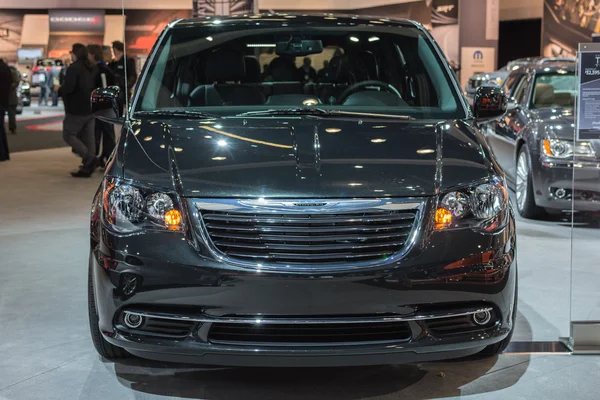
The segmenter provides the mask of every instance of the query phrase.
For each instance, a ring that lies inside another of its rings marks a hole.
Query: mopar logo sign
[[[482,51],[481,51],[478,50],[473,53],[473,59],[476,60],[483,60],[484,56]]]

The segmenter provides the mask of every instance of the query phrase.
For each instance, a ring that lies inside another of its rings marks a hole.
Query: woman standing
[[[89,62],[87,47],[77,42],[72,47],[73,62],[66,71],[61,89],[65,108],[65,117],[63,125],[63,138],[82,159],[82,165],[79,170],[71,173],[75,177],[90,177],[97,165],[95,146],[94,117],[92,113],[90,101],[91,94],[94,88],[94,66]]]

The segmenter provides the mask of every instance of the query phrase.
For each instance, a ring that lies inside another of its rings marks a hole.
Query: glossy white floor
[[[100,174],[89,180],[75,180],[67,173],[79,164],[67,148],[14,154],[11,161],[0,164],[0,400],[67,399],[334,399],[449,398],[461,396],[471,399],[597,399],[600,386],[600,357],[545,354],[509,353],[493,359],[421,364],[417,365],[330,369],[203,369],[133,360],[121,365],[105,361],[97,357],[89,338],[86,307],[86,287],[89,204],[100,179]],[[537,222],[519,221],[520,312],[515,342],[555,341],[569,332],[570,230],[557,222]],[[590,252],[578,254],[581,267],[576,280],[595,288],[600,280],[592,268],[593,245]],[[581,316],[593,315],[598,306],[598,300],[591,292],[576,298]],[[577,232],[588,244],[599,243],[600,230],[586,229]]]

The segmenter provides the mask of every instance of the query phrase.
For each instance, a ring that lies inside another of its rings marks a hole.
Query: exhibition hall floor
[[[86,296],[87,288],[88,222],[91,199],[102,176],[98,173],[91,179],[73,179],[68,173],[80,164],[67,147],[11,154],[11,161],[0,163],[0,400],[55,399],[348,399],[420,399],[461,397],[471,399],[597,399],[600,388],[600,356],[572,356],[565,353],[529,353],[539,342],[554,342],[569,333],[570,303],[570,228],[560,220],[537,222],[519,220],[519,314],[513,346],[498,358],[393,366],[325,369],[199,368],[193,366],[164,364],[133,359],[123,363],[108,362],[99,358],[93,348],[88,331]],[[578,234],[591,242],[600,236],[600,229],[583,225]],[[592,253],[578,255],[582,268],[593,266]]]

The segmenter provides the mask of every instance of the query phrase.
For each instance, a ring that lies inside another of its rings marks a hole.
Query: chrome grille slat
[[[317,260],[340,259],[367,258],[383,258],[392,254],[393,252],[384,253],[380,252],[358,253],[351,252],[343,253],[312,254],[306,253],[283,253],[279,252],[259,253],[254,253],[234,251],[228,251],[227,254],[233,256],[254,259],[256,258],[261,259],[275,259],[290,260],[294,259],[299,260]]]
[[[368,236],[344,235],[313,235],[268,235],[262,234],[256,235],[234,234],[230,234],[222,232],[212,232],[211,237],[222,238],[244,240],[250,241],[279,242],[283,241],[288,242],[331,242],[349,240],[353,240],[362,242],[370,240],[389,239],[408,236],[410,232],[407,231],[382,234],[373,234]]]
[[[315,251],[338,250],[352,250],[385,247],[401,246],[404,242],[389,242],[364,244],[356,243],[338,244],[316,245],[312,244],[308,246],[307,245],[289,244],[279,244],[269,243],[262,246],[243,242],[231,243],[220,241],[216,241],[214,242],[217,247],[224,246],[238,248],[245,248],[255,250],[292,250]]]
[[[374,231],[411,228],[413,224],[408,224],[373,226],[364,225],[358,226],[357,225],[345,226],[317,227],[308,227],[304,226],[300,227],[296,226],[251,226],[229,225],[215,224],[209,223],[205,225],[209,229],[233,230],[255,232],[303,232],[307,233],[318,232],[337,232],[341,231],[348,232],[353,232]]]
[[[387,214],[383,215],[355,216],[344,216],[341,218],[332,218],[325,214],[308,215],[304,216],[303,215],[291,217],[289,215],[285,215],[280,218],[275,218],[278,216],[259,217],[253,216],[249,217],[244,215],[223,215],[207,214],[203,215],[204,221],[219,221],[267,224],[286,224],[290,223],[295,224],[330,224],[370,222],[380,221],[401,220],[410,220],[414,219],[414,213],[403,213],[392,215]]]
[[[234,263],[265,268],[287,268],[314,269],[321,265],[325,268],[345,268],[349,266],[375,264],[401,256],[414,241],[413,233],[418,225],[425,199],[382,199],[282,200],[233,200],[201,199],[194,202],[198,210],[199,231],[207,241],[209,248],[216,256],[225,258]]]

